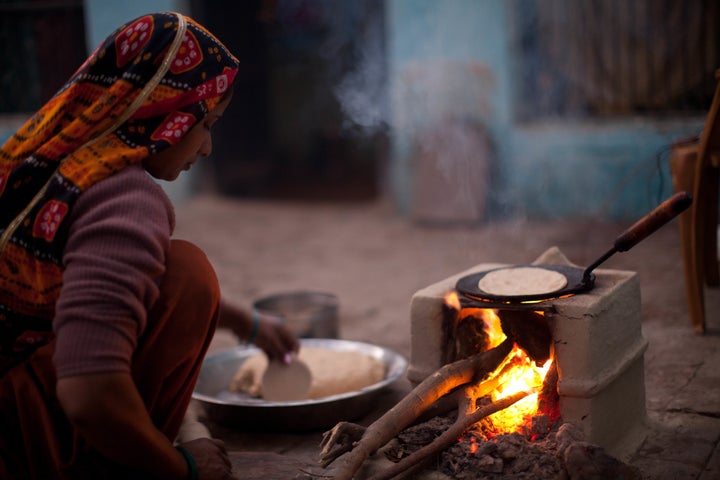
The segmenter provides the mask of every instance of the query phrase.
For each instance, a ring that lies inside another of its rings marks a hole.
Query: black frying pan
[[[534,265],[503,267],[466,276],[458,280],[456,287],[457,291],[471,298],[484,301],[516,303],[530,301],[543,300],[588,291],[594,286],[595,275],[591,272],[616,252],[623,252],[628,250],[657,230],[690,206],[692,202],[692,196],[686,192],[679,192],[663,202],[657,207],[616,238],[613,247],[591,265],[585,269],[577,267],[557,265]],[[556,291],[539,294],[525,295],[495,295],[482,291],[477,284],[484,276],[493,271],[521,267],[530,267],[541,268],[558,272],[565,276],[567,281],[566,286]]]

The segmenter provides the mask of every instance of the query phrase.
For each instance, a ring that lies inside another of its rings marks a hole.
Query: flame
[[[478,388],[474,393],[478,398],[489,395],[493,403],[497,401],[520,392],[531,392],[528,396],[508,407],[488,417],[496,434],[509,433],[522,430],[538,412],[538,393],[541,389],[545,378],[552,364],[552,359],[539,366],[520,348],[516,344],[506,359],[489,377],[493,379],[492,384],[497,386],[488,394],[487,388]],[[501,322],[496,309],[484,308],[479,308],[480,314],[484,324],[484,329],[488,336],[488,349],[496,347],[506,340],[506,336],[502,329]],[[451,291],[444,298],[446,306],[459,312],[463,309],[457,292]],[[541,301],[524,303],[541,303]],[[540,310],[538,314],[545,314]]]
[[[461,309],[461,305],[458,293],[456,291],[452,291],[447,294],[444,298],[445,303],[450,307],[458,311]]]
[[[493,348],[501,344],[506,338],[506,336],[502,329],[500,320],[496,310],[484,309],[482,312],[482,317],[485,325],[485,329],[488,335],[490,343],[488,347]]]
[[[527,420],[537,413],[538,405],[538,392],[541,388],[546,375],[553,360],[548,361],[540,367],[526,355],[516,344],[507,358],[492,375],[497,377],[498,385],[490,394],[492,401],[496,401],[513,394],[523,391],[534,392],[513,405],[490,416],[494,426],[499,433],[507,433],[515,431],[526,424]],[[502,330],[499,317],[495,310],[488,309],[483,311],[482,315],[490,341],[491,347],[495,347],[504,341],[506,337]]]

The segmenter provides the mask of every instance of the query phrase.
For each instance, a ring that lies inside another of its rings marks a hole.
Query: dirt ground
[[[205,194],[177,204],[176,237],[193,241],[204,249],[215,266],[226,298],[247,305],[268,294],[299,290],[315,290],[336,294],[340,302],[340,338],[380,344],[409,358],[409,302],[415,291],[477,264],[489,262],[526,264],[552,246],[558,246],[573,263],[586,266],[610,248],[614,240],[630,223],[545,221],[518,221],[471,226],[451,225],[419,225],[400,215],[383,202],[337,204],[248,201]],[[706,289],[708,333],[702,337],[693,333],[687,311],[677,226],[673,222],[625,253],[615,254],[601,267],[637,271],[641,282],[643,334],[650,341],[645,356],[646,401],[649,419],[647,440],[630,460],[649,479],[720,479],[720,322],[720,289]],[[247,432],[207,421],[213,436],[224,439],[232,452],[269,452],[312,465],[317,462],[322,431],[296,434]],[[401,378],[382,395],[372,412],[358,423],[368,423],[392,406],[410,389],[407,381]],[[222,332],[213,346],[213,352],[233,345]]]

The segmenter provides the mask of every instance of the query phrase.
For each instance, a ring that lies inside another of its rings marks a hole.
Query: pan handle
[[[584,270],[582,284],[591,286],[593,279],[592,271],[616,252],[625,252],[667,223],[688,208],[692,202],[692,197],[688,192],[682,191],[667,199],[621,234],[614,242],[614,246],[592,264]]]
[[[692,196],[687,192],[683,191],[675,194],[663,202],[648,214],[639,220],[619,236],[614,243],[616,251],[625,252],[631,248],[674,218],[688,208],[692,202]]]

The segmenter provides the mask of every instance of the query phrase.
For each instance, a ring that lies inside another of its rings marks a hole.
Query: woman
[[[228,324],[240,337],[258,344],[270,357],[283,358],[298,348],[297,340],[281,325],[220,304],[220,291],[214,271],[203,253],[190,243],[170,239],[174,225],[173,206],[152,177],[170,181],[212,150],[210,131],[231,100],[231,87],[238,70],[238,60],[211,34],[194,21],[173,12],[146,15],[122,26],[102,43],[59,92],[0,149],[0,478],[230,478],[231,466],[222,442],[204,438],[173,446],[204,356],[218,321]]]

